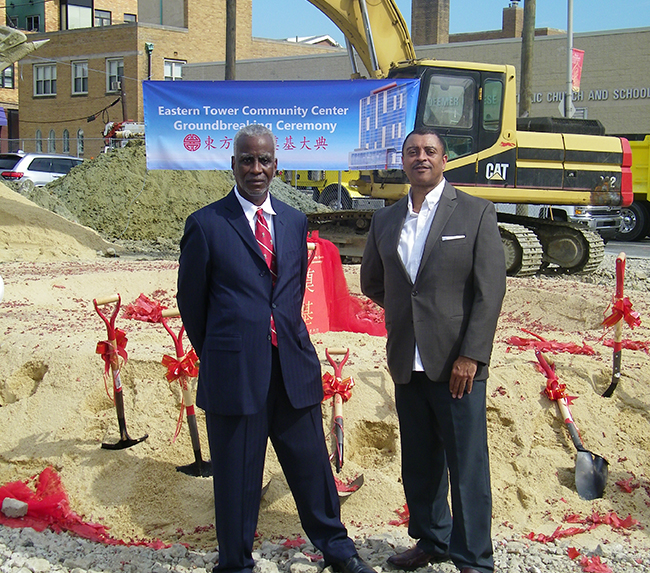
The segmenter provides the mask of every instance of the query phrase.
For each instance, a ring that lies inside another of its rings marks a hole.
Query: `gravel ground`
[[[163,549],[156,550],[145,547],[106,546],[68,535],[46,531],[39,534],[30,528],[13,529],[0,526],[0,572],[5,573],[101,573],[105,572],[204,573],[210,572],[219,557],[217,552],[192,551],[179,544]],[[568,554],[569,542],[560,542],[548,544],[518,540],[494,540],[496,571],[506,573],[572,573],[581,571],[623,573],[641,573],[650,571],[650,555],[641,553],[619,544],[598,546],[593,552],[571,559]],[[308,542],[296,548],[264,541],[254,554],[257,573],[319,573],[322,569],[322,561],[314,557],[315,549]],[[359,553],[378,573],[389,570],[385,562],[389,556],[410,546],[410,542],[405,532],[401,538],[391,534],[378,534],[356,540]],[[430,573],[453,573],[458,571],[450,562],[420,569]],[[581,566],[580,559],[587,562]]]

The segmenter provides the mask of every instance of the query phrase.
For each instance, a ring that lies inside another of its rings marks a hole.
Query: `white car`
[[[59,154],[27,153],[17,152],[0,154],[0,175],[3,180],[16,182],[22,187],[42,186],[56,179],[65,175],[75,166],[83,162],[82,158]]]

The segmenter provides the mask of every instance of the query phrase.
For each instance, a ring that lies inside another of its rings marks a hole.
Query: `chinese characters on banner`
[[[323,273],[323,256],[319,243],[311,243],[309,247],[314,246],[314,250],[310,250],[310,261],[307,272],[306,286],[302,309],[302,316],[308,330],[309,334],[320,333],[329,331],[330,327],[328,308],[325,292],[324,278]]]

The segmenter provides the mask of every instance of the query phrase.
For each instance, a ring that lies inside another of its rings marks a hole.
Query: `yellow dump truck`
[[[650,135],[646,135],[645,139],[640,141],[630,141],[632,156],[632,170],[633,202],[628,206],[622,208],[623,223],[617,239],[625,241],[636,241],[644,239],[650,232]]]

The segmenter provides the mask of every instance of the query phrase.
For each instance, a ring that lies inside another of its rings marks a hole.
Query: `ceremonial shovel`
[[[341,391],[346,391],[341,387],[343,382],[342,369],[349,356],[349,349],[339,348],[325,349],[326,356],[334,371],[334,392],[332,397],[333,405],[333,431],[335,447],[335,466],[338,474],[341,471],[344,460],[344,440],[343,417],[343,397]],[[346,497],[361,487],[364,482],[364,476],[360,475],[347,484],[337,480],[337,489],[339,497]],[[332,356],[343,355],[343,359],[336,361]]]
[[[98,344],[97,352],[102,354],[103,360],[108,360],[113,381],[113,399],[116,407],[120,437],[119,441],[114,444],[102,443],[101,448],[106,449],[117,450],[127,448],[146,440],[149,434],[137,439],[131,439],[127,432],[125,419],[123,395],[120,374],[120,350],[126,355],[123,349],[118,346],[117,336],[118,332],[115,327],[115,320],[119,311],[121,302],[119,294],[115,294],[105,298],[93,300],[94,308],[106,325],[108,340]],[[103,313],[99,307],[110,303],[117,303],[109,320]]]
[[[208,477],[212,476],[212,470],[211,463],[202,459],[200,443],[195,411],[195,402],[193,394],[190,387],[189,377],[185,372],[181,372],[179,378],[186,414],[187,422],[190,434],[195,460],[194,462],[183,466],[176,466],[177,471],[196,477]],[[172,338],[178,361],[182,360],[185,356],[183,349],[182,339],[184,328],[183,326],[177,336],[168,325],[165,319],[173,317],[180,317],[179,309],[175,308],[173,309],[166,309],[162,311],[162,324]]]
[[[575,476],[576,489],[580,497],[586,500],[591,500],[602,497],[608,477],[608,462],[603,458],[585,449],[571,413],[566,397],[561,397],[556,400],[559,408],[572,440],[577,450]],[[549,365],[540,351],[536,349],[535,354],[548,379],[556,379],[555,373]]]
[[[620,371],[622,350],[622,334],[624,318],[621,316],[615,325],[614,336],[614,344],[613,365],[612,380],[609,386],[602,395],[604,397],[611,397],[619,382],[621,375]],[[626,256],[624,252],[621,252],[616,259],[616,287],[614,304],[619,303],[624,299],[624,279]]]
[[[335,446],[335,466],[338,474],[341,470],[343,465],[344,438],[343,421],[343,400],[342,395],[339,391],[335,391],[332,397],[333,405],[333,431]],[[342,375],[342,369],[349,356],[349,349],[337,348],[325,350],[326,356],[334,370],[335,382],[340,384],[343,380]],[[343,359],[337,362],[331,355],[344,355]]]

